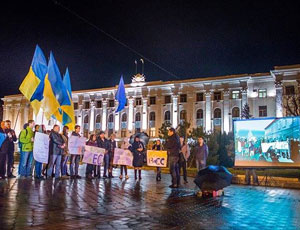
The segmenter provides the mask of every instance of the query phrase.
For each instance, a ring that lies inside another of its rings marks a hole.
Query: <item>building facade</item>
[[[248,103],[250,107],[250,113],[255,117],[281,117],[287,114],[283,105],[287,93],[300,93],[300,65],[276,67],[268,73],[234,75],[174,81],[159,81],[147,82],[144,75],[138,74],[133,77],[131,84],[126,85],[127,104],[123,111],[115,113],[118,103],[114,98],[118,87],[75,91],[72,94],[74,105],[76,123],[82,126],[82,133],[86,136],[90,133],[102,130],[108,135],[115,133],[119,139],[141,131],[147,132],[153,138],[158,137],[158,130],[164,122],[169,122],[175,128],[184,120],[190,123],[192,128],[201,127],[208,132],[219,130],[223,132],[231,132],[233,119],[240,118],[243,106]],[[3,119],[9,119],[16,124],[16,132],[20,131],[24,123],[29,119],[34,119],[37,124],[45,124],[47,129],[51,129],[55,121],[45,119],[42,112],[35,116],[28,102],[20,95],[12,95],[3,97]]]

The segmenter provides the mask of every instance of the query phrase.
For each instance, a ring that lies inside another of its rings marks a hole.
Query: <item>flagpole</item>
[[[14,130],[15,130],[17,122],[21,108],[22,102],[24,96],[22,95],[19,106],[19,108],[15,121],[14,126]]]

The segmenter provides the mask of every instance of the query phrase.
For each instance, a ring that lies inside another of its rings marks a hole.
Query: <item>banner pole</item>
[[[22,102],[24,96],[22,95],[20,102],[18,111],[15,121],[14,126],[14,130],[15,130],[17,122],[21,108]]]

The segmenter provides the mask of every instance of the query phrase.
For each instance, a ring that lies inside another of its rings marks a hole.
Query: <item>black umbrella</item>
[[[225,167],[221,166],[215,166],[211,165],[201,170],[200,170],[197,175],[194,181],[195,184],[202,190],[214,190],[216,191],[228,186],[231,184],[232,176],[232,175]]]
[[[149,141],[149,137],[146,133],[142,132],[141,132],[139,133],[138,133],[131,135],[129,142],[131,144],[133,144],[135,137],[139,137],[141,142],[142,142],[146,147]]]

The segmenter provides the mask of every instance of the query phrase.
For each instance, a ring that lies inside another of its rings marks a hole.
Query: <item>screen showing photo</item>
[[[234,126],[235,158],[235,167],[239,166],[244,167],[300,167],[300,117],[285,117],[283,118],[250,119],[248,120],[234,120]]]

